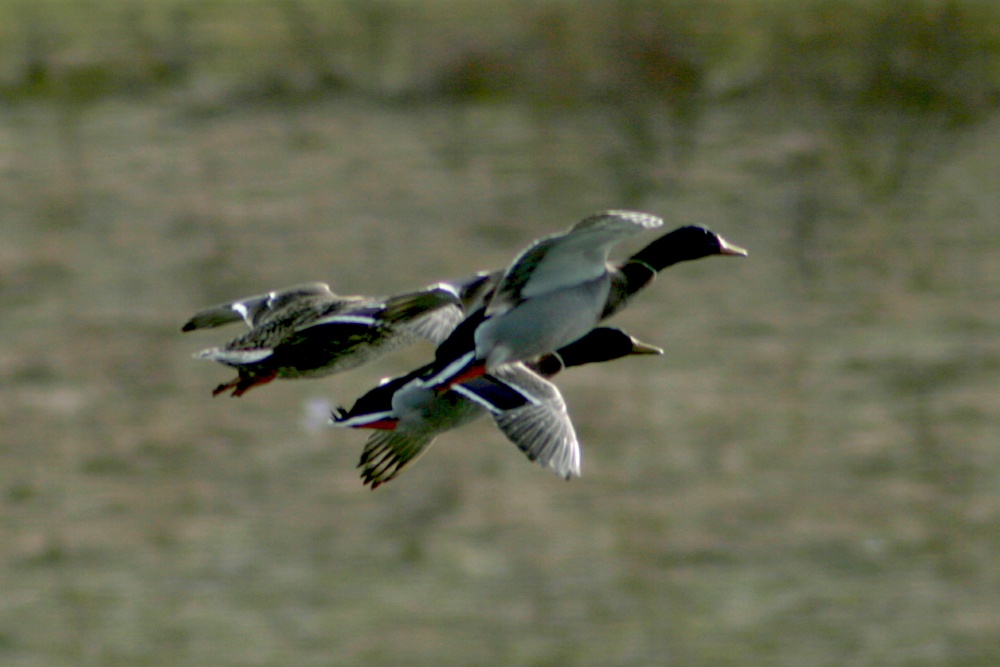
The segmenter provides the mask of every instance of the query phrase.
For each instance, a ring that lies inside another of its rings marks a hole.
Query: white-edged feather
[[[229,350],[216,347],[203,350],[193,355],[195,358],[204,359],[220,362],[225,364],[240,365],[260,362],[272,355],[273,350],[264,348],[258,349],[241,350],[237,349],[233,350]]]
[[[475,357],[475,351],[470,351],[459,357],[447,365],[440,371],[434,375],[423,380],[423,384],[430,386],[436,386],[443,383],[455,375],[469,364]]]
[[[367,326],[373,326],[377,324],[378,320],[371,316],[345,313],[343,314],[336,314],[316,319],[315,321],[309,322],[307,326],[302,327],[302,330],[309,328],[328,325],[345,324],[349,324]]]
[[[334,420],[333,425],[337,427],[350,428],[355,428],[368,425],[386,419],[395,419],[395,413],[391,410],[377,412],[367,413],[341,420]]]

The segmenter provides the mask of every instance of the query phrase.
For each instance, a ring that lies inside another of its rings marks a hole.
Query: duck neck
[[[656,270],[646,262],[632,258],[619,267],[612,274],[612,287],[604,309],[601,316],[602,321],[622,309],[630,297],[653,281],[657,274]]]
[[[656,278],[658,273],[658,269],[642,259],[630,258],[619,270],[624,279],[623,288],[626,295],[630,296],[643,288]]]
[[[657,272],[678,263],[698,259],[707,255],[717,253],[717,248],[713,251],[709,238],[713,236],[708,230],[694,226],[685,226],[677,229],[657,239],[630,257],[630,261],[642,262],[649,266],[653,271]]]
[[[558,351],[544,355],[534,362],[531,367],[542,376],[547,378],[556,375],[568,366]]]

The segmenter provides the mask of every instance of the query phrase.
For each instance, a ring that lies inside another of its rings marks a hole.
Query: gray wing
[[[488,277],[477,274],[474,288],[471,280],[466,284],[440,283],[413,293],[401,295],[387,299],[381,319],[390,324],[400,324],[407,330],[436,344],[443,342],[466,315],[464,304],[467,299],[471,300],[475,298],[467,293],[480,289]]]
[[[619,241],[662,225],[662,219],[649,214],[630,211],[606,211],[585,218],[567,232],[540,239],[519,255],[505,273],[487,309],[487,315],[499,314],[534,296],[569,287],[600,278],[607,270],[607,257],[612,246]]]
[[[565,403],[557,387],[520,364],[512,364],[498,369],[495,375],[505,381],[518,387],[534,397],[537,401],[522,407],[492,415],[494,421],[507,438],[526,454],[529,459],[549,468],[565,479],[580,475],[581,453],[576,433],[568,414]]]
[[[560,238],[564,236],[563,234],[538,240],[516,257],[514,261],[502,276],[487,306],[486,315],[492,315],[504,312],[525,300],[528,296],[525,292],[529,282],[536,274],[540,274],[539,267],[543,266],[547,256],[551,253]]]
[[[494,290],[504,274],[504,270],[496,270],[494,271],[481,271],[462,279],[448,282],[449,286],[453,288],[460,297],[463,309],[467,313],[471,312],[484,305],[492,296]]]
[[[453,286],[442,283],[413,292],[390,297],[385,299],[383,309],[378,318],[383,322],[390,325],[408,322],[427,313],[449,306],[461,308],[460,296]]]
[[[411,332],[438,345],[448,338],[457,325],[465,318],[465,311],[458,305],[447,305],[415,318],[404,327]]]
[[[624,210],[608,210],[586,217],[571,228],[570,233],[591,230],[599,230],[603,233],[610,233],[620,236],[628,236],[640,233],[644,231],[661,227],[663,223],[662,218],[651,214],[636,211]]]

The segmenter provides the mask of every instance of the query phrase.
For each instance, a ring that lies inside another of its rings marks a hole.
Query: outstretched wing
[[[663,220],[650,214],[628,211],[606,211],[585,218],[567,232],[539,239],[518,256],[504,274],[487,308],[487,315],[499,314],[534,296],[596,279],[605,274],[608,252],[614,243],[647,230],[662,226]]]
[[[182,331],[186,332],[199,329],[212,328],[239,321],[245,322],[248,327],[252,328],[260,323],[269,314],[299,299],[319,296],[332,298],[334,295],[326,284],[317,282],[299,285],[215,305],[199,311],[184,324]]]
[[[520,364],[512,364],[498,369],[495,374],[500,379],[531,399],[521,406],[492,413],[494,421],[507,438],[526,454],[529,459],[549,468],[565,479],[580,475],[581,453],[576,433],[567,411],[565,403],[557,387]]]

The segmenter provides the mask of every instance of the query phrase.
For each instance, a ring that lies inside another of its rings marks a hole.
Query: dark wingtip
[[[423,314],[437,310],[448,305],[455,305],[461,308],[461,300],[455,289],[442,283],[441,286],[436,286],[410,294],[401,295],[388,298],[379,317],[382,321],[389,324],[396,324],[409,321]]]
[[[362,471],[361,478],[364,486],[368,486],[371,490],[375,490],[379,486],[386,480],[376,479],[373,471],[367,468]],[[364,460],[357,466],[360,468],[364,465],[365,461]]]
[[[187,321],[189,322],[185,323],[181,329],[182,332],[188,332],[193,330],[197,328],[193,321]]]

